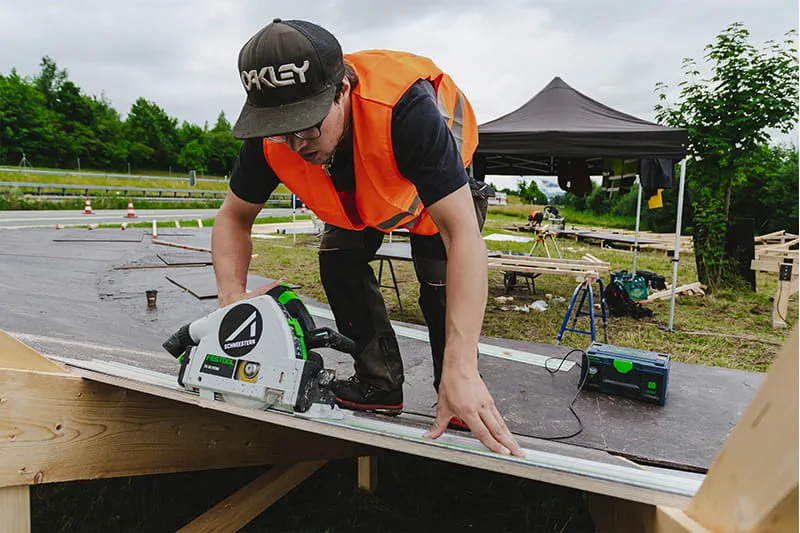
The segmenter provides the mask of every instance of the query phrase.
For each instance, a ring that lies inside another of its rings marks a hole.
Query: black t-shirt
[[[436,96],[431,83],[425,80],[420,80],[410,87],[393,109],[391,127],[394,156],[400,173],[415,185],[423,205],[431,205],[459,188],[469,181],[454,139],[437,106]],[[261,139],[249,139],[244,142],[233,166],[230,181],[230,188],[239,198],[252,203],[264,203],[279,184],[279,179],[264,157]],[[355,187],[352,135],[348,134],[339,145],[330,168],[331,179],[338,192],[352,192]]]

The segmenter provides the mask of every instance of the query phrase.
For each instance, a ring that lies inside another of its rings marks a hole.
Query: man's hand
[[[220,307],[224,307],[233,303],[246,299],[254,298],[265,294],[275,287],[287,281],[286,279],[282,278],[265,285],[261,286],[251,291],[233,294],[223,298],[221,294],[218,299]]]
[[[476,368],[472,369],[464,369],[458,366],[444,369],[438,392],[437,414],[436,419],[431,428],[423,437],[434,440],[443,434],[452,416],[458,416],[467,424],[472,432],[487,448],[497,453],[524,457],[524,452],[508,429],[493,400]]]

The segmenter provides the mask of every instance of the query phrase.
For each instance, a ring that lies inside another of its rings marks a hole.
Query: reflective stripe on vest
[[[421,202],[418,196],[413,199],[413,200],[407,211],[399,213],[381,223],[377,224],[377,228],[386,231],[390,231],[396,227],[402,225],[404,219],[410,216],[411,217],[418,218],[416,214],[415,214]]]

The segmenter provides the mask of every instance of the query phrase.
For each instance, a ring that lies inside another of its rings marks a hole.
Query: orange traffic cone
[[[136,218],[136,215],[134,209],[133,203],[131,199],[129,199],[127,210],[127,213],[126,217],[129,218]]]
[[[306,208],[304,203],[303,203],[300,210],[301,214],[305,214],[306,212]]]
[[[85,215],[90,215],[94,214],[91,205],[90,198],[86,196],[85,201],[85,205],[83,213]]]

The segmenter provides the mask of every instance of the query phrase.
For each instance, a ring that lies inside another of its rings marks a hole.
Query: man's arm
[[[439,228],[447,253],[446,289],[447,293],[445,345],[443,371],[438,393],[437,418],[427,437],[436,438],[441,435],[452,415],[460,416],[484,445],[495,452],[522,456],[523,452],[508,429],[478,371],[477,362],[477,348],[485,310],[488,285],[488,274],[486,248],[479,230],[469,186],[465,185],[426,208]]]
[[[252,251],[251,230],[254,221],[264,204],[251,203],[241,199],[229,190],[227,195],[216,217],[212,232],[212,258],[218,290],[219,306],[224,306],[248,296],[263,294],[260,290],[247,295],[246,290],[247,274]]]

